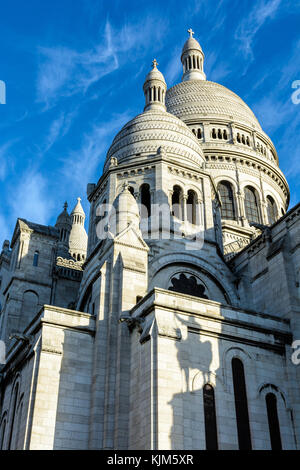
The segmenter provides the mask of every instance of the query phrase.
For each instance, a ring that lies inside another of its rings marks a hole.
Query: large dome
[[[104,170],[108,168],[111,158],[115,158],[119,164],[128,163],[133,160],[136,162],[159,153],[165,152],[169,158],[176,160],[184,160],[189,164],[198,168],[204,161],[203,153],[197,139],[185,123],[175,116],[163,110],[152,109],[137,116],[125,125],[122,129],[116,136],[108,152]]]
[[[217,119],[223,119],[237,123],[241,123],[261,131],[261,127],[256,117],[247,104],[236,94],[227,88],[217,83],[205,80],[190,80],[177,84],[167,91],[166,98],[167,111],[184,120],[197,119],[201,117],[206,119],[210,118]]]

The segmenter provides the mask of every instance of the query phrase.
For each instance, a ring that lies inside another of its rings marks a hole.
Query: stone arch
[[[8,411],[8,416],[7,427],[8,425],[7,447],[10,451],[12,445],[14,442],[14,438],[16,434],[17,430],[17,411],[20,397],[21,381],[21,374],[17,373],[12,385],[11,392],[10,401]]]
[[[224,386],[223,382],[219,376],[214,372],[210,371],[208,369],[195,372],[193,375],[191,373],[189,388],[190,392],[196,394],[202,393],[203,386],[207,383],[214,387],[214,388],[219,387],[221,387],[223,391],[224,390]],[[209,376],[208,380],[205,378]]]
[[[189,254],[185,252],[178,252],[164,255],[154,259],[150,264],[150,268],[153,274],[149,280],[149,286],[152,283],[156,275],[163,269],[170,265],[179,265],[187,267],[197,268],[205,274],[211,277],[220,289],[227,294],[228,298],[228,303],[232,305],[238,305],[238,299],[236,294],[230,283],[225,277],[224,273],[218,270],[204,259],[200,257],[196,258],[195,255]]]
[[[275,223],[278,219],[279,217],[278,204],[276,200],[272,195],[268,194],[266,195],[267,213],[268,223],[271,224]]]
[[[221,179],[218,183],[218,191],[222,204],[221,209],[220,207],[221,213],[221,218],[223,219],[236,220],[237,216],[237,210],[236,195],[233,187],[230,181],[228,181],[225,179]]]
[[[238,190],[238,187],[237,182],[232,176],[228,175],[222,176],[224,175],[221,175],[214,178],[215,185],[218,186],[218,184],[222,181],[228,181],[233,187],[234,193],[236,194]]]
[[[253,184],[244,186],[243,190],[244,198],[244,204],[245,214],[249,224],[252,222],[259,223],[263,222],[263,216],[261,204],[262,199],[261,198],[261,194],[257,190]]]
[[[222,358],[222,362],[223,378],[224,386],[227,392],[232,394],[234,393],[232,375],[231,362],[233,358],[237,358],[241,360],[244,366],[246,380],[247,382],[247,372],[254,374],[255,372],[254,364],[253,359],[249,352],[244,349],[245,348],[235,346],[231,346],[224,351]],[[248,398],[251,398],[251,389],[249,392],[247,388]]]
[[[8,416],[7,409],[3,414],[0,423],[0,450],[4,450],[5,446],[7,430],[7,422]]]
[[[291,416],[291,407],[289,401],[288,394],[275,384],[271,383],[264,383],[260,384],[257,390],[257,397],[256,399],[260,400],[261,406],[264,413],[265,428],[269,437],[268,419],[266,403],[266,396],[270,393],[274,394],[276,398],[277,411],[278,417],[281,440],[283,450],[290,449],[295,449],[295,442],[294,437],[293,422]],[[271,442],[270,445],[271,448]]]
[[[18,328],[21,332],[27,326],[28,322],[32,320],[37,314],[39,310],[39,296],[37,292],[30,289],[24,291],[22,298],[21,312],[18,323]]]

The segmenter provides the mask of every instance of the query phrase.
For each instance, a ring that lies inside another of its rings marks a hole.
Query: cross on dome
[[[190,27],[187,31],[190,35],[191,39],[193,37],[194,33],[194,32]]]
[[[152,62],[153,68],[156,68],[158,64],[157,60],[155,58]]]

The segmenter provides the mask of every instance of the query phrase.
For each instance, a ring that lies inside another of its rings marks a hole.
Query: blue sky
[[[0,80],[6,81],[6,105],[0,105],[0,242],[11,237],[17,216],[45,224],[53,224],[66,199],[73,208],[77,196],[82,196],[84,209],[88,212],[86,185],[99,179],[107,151],[114,136],[125,123],[143,110],[144,100],[142,88],[145,76],[151,68],[151,62],[155,56],[169,88],[181,80],[180,52],[188,35],[186,30],[191,26],[205,53],[205,70],[208,79],[223,84],[241,96],[254,111],[266,133],[270,135],[278,151],[281,169],[285,173],[291,189],[291,207],[300,200],[300,106],[292,103],[292,82],[300,79],[300,0],[178,0],[140,1],[130,0],[21,0],[0,3]]]

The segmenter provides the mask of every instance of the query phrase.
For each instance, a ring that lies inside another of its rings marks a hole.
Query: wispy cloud
[[[282,0],[260,0],[257,2],[252,2],[253,7],[249,14],[245,15],[243,19],[238,26],[235,33],[235,39],[239,41],[241,50],[244,54],[248,60],[253,60],[253,52],[252,48],[254,39],[256,35],[265,23],[267,21],[274,18],[279,9]]]
[[[11,151],[11,147],[12,147],[14,143],[16,143],[18,139],[13,139],[0,146],[0,181],[4,181],[7,175],[8,169],[12,167],[14,163],[14,158]]]
[[[182,73],[182,65],[180,60],[182,45],[175,48],[174,48],[172,56],[168,63],[166,65],[165,69],[166,71],[164,75],[167,83],[168,87],[171,87],[174,83],[176,79],[178,79]]]
[[[51,188],[49,188],[49,181],[46,180],[41,173],[33,169],[32,169],[22,175],[19,182],[15,186],[14,197],[10,202],[11,216],[14,221],[18,217],[25,218],[38,223],[47,224],[51,215],[51,211],[54,203],[49,196],[51,192]]]
[[[54,119],[50,125],[49,131],[46,137],[43,148],[41,149],[41,153],[44,154],[49,151],[58,140],[63,137],[67,134],[71,126],[73,120],[77,113],[77,109],[69,113],[61,112],[58,117]]]
[[[99,43],[89,50],[81,52],[64,46],[59,46],[50,48],[40,47],[39,51],[40,63],[37,84],[37,101],[44,104],[48,109],[62,97],[68,97],[80,93],[86,93],[89,88],[103,77],[113,72],[130,59],[128,55],[129,51],[138,51],[142,54],[148,41],[158,42],[166,28],[166,24],[149,16],[145,22],[137,24],[126,24],[119,30],[114,30],[110,22],[106,21],[103,38]]]
[[[128,111],[119,115],[114,115],[111,120],[110,120],[105,123],[95,124],[89,132],[84,134],[82,144],[80,148],[74,151],[70,152],[63,162],[63,177],[65,184],[69,182],[75,187],[79,194],[83,194],[86,188],[86,184],[91,180],[94,181],[100,177],[100,172],[99,164],[103,163],[109,146],[114,136],[127,121],[132,117]],[[98,173],[96,172],[97,168],[99,169]]]

